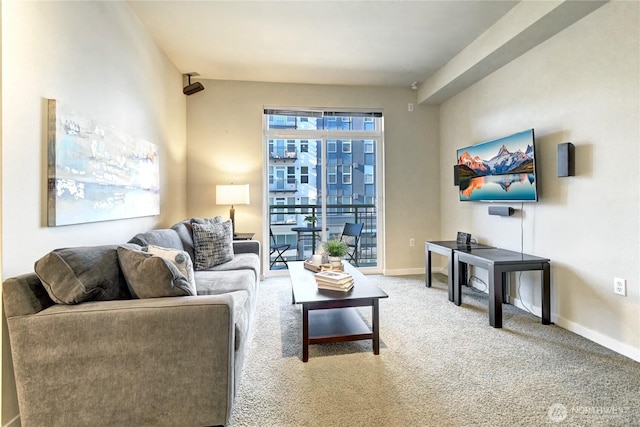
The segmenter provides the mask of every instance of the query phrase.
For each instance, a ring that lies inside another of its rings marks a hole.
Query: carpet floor
[[[488,295],[469,288],[463,290],[463,305],[458,307],[448,301],[444,276],[439,276],[431,289],[425,287],[423,276],[388,277],[375,275],[368,278],[388,294],[389,298],[380,301],[380,356],[373,355],[371,341],[316,345],[310,346],[310,361],[302,363],[301,306],[292,304],[289,277],[268,278],[261,283],[256,316],[230,426],[443,426],[640,426],[640,364],[555,325],[542,325],[537,317],[510,305],[504,305],[502,330],[488,326]],[[371,308],[358,309],[365,320],[370,323]]]

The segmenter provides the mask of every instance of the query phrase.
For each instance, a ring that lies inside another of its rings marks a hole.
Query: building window
[[[373,184],[374,182],[374,169],[373,165],[364,165],[364,183],[367,184]]]
[[[300,182],[303,184],[308,184],[309,182],[309,167],[307,166],[302,166],[300,169]]]
[[[342,183],[345,184],[351,184],[352,182],[352,169],[351,165],[342,165]]]
[[[351,141],[349,140],[343,140],[342,143],[342,152],[345,153],[350,153],[352,152],[352,148]]]
[[[328,165],[327,168],[327,181],[329,185],[333,185],[337,184],[337,165]]]
[[[364,143],[364,152],[369,154],[374,153],[374,141],[369,140],[365,140]]]

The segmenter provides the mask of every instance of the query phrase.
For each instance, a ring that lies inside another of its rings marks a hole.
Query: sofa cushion
[[[233,234],[231,221],[220,222],[206,221],[201,222],[192,220],[191,223],[193,231],[194,248],[195,256],[194,265],[196,270],[205,270],[217,265],[227,262],[233,259],[234,255],[233,248]]]
[[[35,272],[53,301],[63,304],[75,304],[91,300],[103,300],[126,299],[131,298],[126,281],[119,266],[116,245],[106,245],[102,246],[80,247],[56,249],[38,260],[34,265]]]
[[[233,259],[230,261],[213,267],[209,270],[216,271],[248,270],[253,271],[255,280],[257,281],[260,273],[260,260],[257,254],[249,253],[235,253]]]
[[[117,250],[118,259],[131,293],[135,298],[149,298],[196,295],[196,290],[192,283],[180,271],[174,263],[160,256],[154,255],[144,251],[130,248],[121,245]]]
[[[174,264],[178,269],[189,281],[195,290],[195,278],[192,260],[191,259],[187,252],[181,250],[165,248],[153,245],[150,245],[142,249],[149,253],[166,259]]]

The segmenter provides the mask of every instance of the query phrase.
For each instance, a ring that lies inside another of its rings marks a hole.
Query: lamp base
[[[234,219],[235,214],[235,210],[233,206],[233,204],[230,209],[230,219],[232,223],[232,229],[233,237],[237,237],[237,233],[235,231],[235,217]]]

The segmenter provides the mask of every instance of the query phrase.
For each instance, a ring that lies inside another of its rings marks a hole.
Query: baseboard
[[[383,275],[387,276],[391,276],[414,275],[424,275],[425,271],[424,267],[422,268],[399,269],[386,269],[383,271]]]
[[[551,321],[556,325],[583,337],[615,352],[623,355],[640,363],[640,350],[629,345],[570,321],[560,316],[557,316],[551,313]],[[523,310],[528,311],[536,316],[541,318],[541,307],[535,306],[524,306],[519,298],[511,298],[511,304]]]
[[[514,297],[510,298],[510,304],[516,307],[525,311],[527,311],[536,316],[540,318],[542,317],[542,311],[541,307],[537,306],[528,306],[522,303],[522,301],[518,298],[512,298]]]
[[[555,316],[555,320],[552,315],[552,320],[556,325],[575,333],[607,348],[638,362],[640,362],[640,349],[636,348],[595,331],[570,321],[559,316]]]

